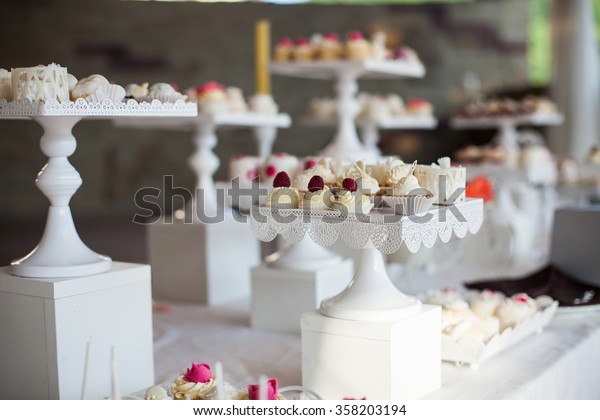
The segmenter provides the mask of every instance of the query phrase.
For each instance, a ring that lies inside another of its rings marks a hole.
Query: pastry
[[[177,377],[171,386],[171,391],[175,400],[199,400],[208,399],[209,395],[215,390],[215,380],[210,370],[210,365],[202,363],[200,364],[192,363],[192,367],[188,369]]]
[[[309,103],[309,115],[314,118],[321,120],[327,121],[331,121],[335,119],[337,114],[337,104],[334,99],[324,98],[322,99],[318,98],[316,99],[312,99]]]
[[[596,146],[593,146],[588,154],[587,159],[588,162],[594,165],[600,165],[600,147]]]
[[[351,60],[365,60],[371,58],[371,46],[369,42],[365,40],[361,32],[357,31],[353,31],[348,34],[346,45],[346,57]]]
[[[162,386],[158,385],[154,385],[152,386],[146,390],[145,396],[145,400],[172,400],[172,398],[168,396],[167,392]]]
[[[261,170],[260,177],[261,182],[272,184],[277,173],[282,172],[293,175],[297,173],[299,162],[297,157],[284,153],[277,153],[268,157],[267,158]]]
[[[274,55],[274,62],[283,62],[290,61],[292,58],[294,48],[293,41],[288,37],[282,37],[276,45]]]
[[[380,165],[380,170],[376,172],[379,173],[381,178],[382,179],[378,180],[383,187],[396,187],[400,181],[410,174],[413,168],[412,165],[406,165],[402,160],[391,157],[386,161]]]
[[[354,179],[357,183],[359,189],[361,193],[371,196],[377,194],[380,190],[379,184],[376,179],[371,176],[367,173],[365,164],[361,161],[355,163],[352,167],[346,170],[340,179],[342,181],[348,178]]]
[[[303,38],[299,38],[296,42],[293,52],[293,56],[296,61],[311,61],[314,55],[314,51],[313,47],[307,39]]]
[[[480,317],[487,316],[493,316],[497,309],[504,300],[505,296],[500,292],[493,291],[489,289],[485,289],[470,300],[470,305],[471,309],[476,315]]]
[[[371,55],[373,59],[378,60],[386,60],[390,55],[390,51],[386,47],[386,43],[387,37],[385,33],[381,31],[378,31],[371,35]]]
[[[40,100],[44,101],[53,99],[61,102],[65,102],[69,101],[69,89],[68,84],[67,69],[54,63],[47,66],[40,65],[40,66],[28,68],[16,68],[11,70],[12,94],[12,100],[17,100],[28,99],[32,101]]]
[[[223,85],[214,81],[210,81],[200,86],[188,89],[186,92],[191,100],[197,100],[200,112],[207,114],[216,114],[229,112],[229,103],[227,94]]]
[[[148,97],[153,100],[155,99],[164,102],[174,102],[178,100],[186,100],[188,95],[183,95],[176,90],[172,84],[166,83],[154,83],[149,89],[148,93]]]
[[[294,187],[301,191],[308,191],[308,185],[313,176],[320,176],[324,181],[325,185],[332,186],[336,182],[336,178],[332,170],[328,160],[322,159],[316,164],[309,163],[309,167],[295,177],[294,182]],[[306,168],[306,166],[309,161],[304,163]]]
[[[248,110],[248,106],[244,98],[243,93],[241,89],[236,87],[229,87],[226,89],[226,93],[228,105],[228,110],[233,113],[246,113]]]
[[[441,290],[429,291],[425,299],[425,304],[438,305],[442,307],[442,330],[447,332],[458,323],[468,319],[472,319],[476,318],[472,311],[470,309],[468,303],[464,300],[459,292],[453,288],[447,287]]]
[[[433,108],[430,102],[424,99],[416,98],[410,98],[406,103],[406,112],[411,115],[418,116],[431,116],[433,113]]]
[[[95,74],[79,80],[71,92],[71,98],[74,100],[81,99],[85,99],[95,93],[98,89],[107,88],[110,84],[108,80],[102,75]]]
[[[237,155],[231,159],[229,163],[229,174],[230,180],[239,179],[240,186],[250,186],[255,179],[258,179],[259,175],[258,169],[262,160],[258,157],[241,155]]]
[[[285,399],[282,395],[278,393],[278,386],[277,379],[273,378],[269,378],[266,383],[267,390],[266,391],[266,400],[283,400]],[[247,399],[251,400],[260,400],[260,389],[259,385],[255,384],[250,384],[247,388]],[[241,399],[246,399],[242,397]]]
[[[133,83],[125,86],[126,98],[131,98],[137,100],[142,100],[148,96],[148,91],[149,83],[143,83],[140,85]]]
[[[486,342],[500,331],[500,324],[498,318],[492,316],[480,317],[482,318],[473,317],[469,317],[453,325],[447,327],[443,332],[457,341],[463,338],[468,337],[481,342]]]
[[[313,211],[322,210],[326,210],[332,207],[333,205],[332,199],[333,195],[328,187],[324,183],[323,178],[317,175],[312,177],[308,185],[308,190],[303,194],[301,202],[302,207]]]
[[[343,58],[343,47],[336,33],[327,33],[324,37],[319,47],[318,54],[318,58],[322,60],[337,60]]]
[[[343,213],[351,213],[368,214],[374,206],[369,197],[357,190],[358,186],[356,181],[351,178],[347,178],[342,181],[342,189],[333,197],[332,202],[333,207]]]
[[[559,181],[564,184],[575,184],[579,179],[579,169],[577,163],[572,157],[566,157],[559,160],[558,165],[558,169]]]
[[[434,196],[436,204],[449,205],[464,201],[465,197],[466,181],[466,168],[462,167],[452,167],[449,157],[438,158],[438,164],[433,163],[430,165],[417,165],[415,175],[420,185],[430,191]]]
[[[394,54],[394,59],[407,62],[419,63],[420,65],[420,60],[418,56],[414,50],[408,47],[404,46],[399,48],[398,48]]]
[[[520,293],[504,300],[497,310],[495,315],[499,318],[502,332],[509,327],[513,327],[520,323],[537,311],[537,303],[525,293]]]
[[[414,173],[416,166],[416,161],[411,165],[406,165],[408,168],[407,174],[392,188],[392,195],[396,197],[417,197],[422,196],[426,197],[432,195],[431,191],[422,187]],[[397,165],[395,173],[404,172],[405,168]],[[391,173],[395,175],[394,171]]]
[[[249,107],[251,111],[258,114],[269,115],[276,115],[278,112],[278,106],[275,102],[272,96],[268,94],[255,94],[250,98],[249,103]]]
[[[298,208],[299,202],[299,194],[297,188],[292,188],[290,179],[287,173],[283,172],[279,172],[275,177],[273,183],[273,188],[267,199],[267,205],[273,208],[282,208],[289,209]]]
[[[8,101],[12,101],[12,87],[11,72],[4,69],[0,69],[0,99],[4,99]]]

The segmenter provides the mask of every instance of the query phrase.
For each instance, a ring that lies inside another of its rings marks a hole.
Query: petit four
[[[337,60],[343,58],[343,47],[336,33],[326,33],[320,45],[318,51],[318,58],[322,60]]]
[[[274,61],[279,62],[291,61],[294,49],[294,45],[292,39],[288,37],[282,37],[276,45],[275,50],[274,57]]]
[[[477,316],[493,316],[500,305],[504,301],[505,297],[501,292],[497,292],[489,289],[485,289],[472,298],[469,303],[472,310]]]
[[[212,375],[209,364],[199,363],[201,364],[192,363],[192,367],[188,368],[186,372],[182,372],[174,381],[171,386],[171,391],[175,400],[198,400],[209,399],[209,397],[215,390],[215,379]]]
[[[260,177],[261,182],[272,183],[276,175],[281,172],[284,172],[293,176],[297,171],[299,163],[298,158],[292,155],[280,152],[267,157],[264,164],[261,168]]]
[[[353,60],[365,60],[371,58],[371,44],[366,40],[364,38],[361,32],[357,31],[353,31],[348,34],[347,38],[346,49],[346,58]]]
[[[12,100],[12,87],[11,72],[4,69],[0,69],[0,99],[4,99],[8,101]]]
[[[418,165],[415,171],[415,175],[421,187],[425,188],[431,192],[435,199],[434,204],[448,205],[464,201],[465,197],[466,181],[466,168],[462,167],[452,167],[449,157],[438,158],[438,164],[433,163],[430,165]]]
[[[259,169],[261,162],[261,158],[253,156],[237,155],[229,161],[229,178],[232,180],[238,178],[241,186],[250,186],[254,180],[259,178]]]
[[[361,161],[355,163],[352,167],[348,168],[339,179],[339,185],[343,184],[343,181],[349,178],[354,180],[358,183],[358,187],[361,193],[371,196],[377,194],[380,190],[379,184],[376,179],[367,173],[365,164]]]
[[[361,191],[357,191],[358,187],[357,181],[351,178],[347,178],[342,181],[342,189],[333,197],[332,202],[333,207],[343,212],[352,213],[367,214],[370,212],[374,205],[368,196],[363,194]]]
[[[300,38],[296,41],[293,53],[293,58],[297,61],[309,61],[313,59],[314,51],[313,45],[305,38]]]
[[[12,99],[17,100],[28,99],[33,101],[38,100],[43,101],[53,99],[63,103],[69,101],[69,88],[66,68],[53,63],[47,66],[40,65],[36,67],[26,68],[16,68],[11,70],[12,92]]]
[[[325,210],[331,208],[333,205],[332,198],[333,200],[333,195],[328,187],[324,183],[323,178],[317,175],[312,177],[308,185],[308,190],[303,195],[301,201],[301,207],[314,211],[319,210]]]
[[[521,293],[515,295],[510,298],[504,300],[499,306],[496,312],[496,316],[500,319],[501,330],[505,330],[506,328],[513,327],[527,318],[537,311],[537,305],[535,301],[525,293]]]

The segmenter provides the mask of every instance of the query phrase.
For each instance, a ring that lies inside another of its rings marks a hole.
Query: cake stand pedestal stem
[[[195,218],[199,209],[207,216],[215,216],[218,207],[216,186],[213,177],[220,164],[220,160],[213,151],[214,148],[217,144],[216,127],[214,123],[202,121],[197,124],[195,128],[193,141],[196,147],[195,153],[189,158],[188,162],[193,171],[197,174],[197,183],[194,202],[196,206],[193,210],[195,210],[194,216]]]
[[[369,152],[368,153],[374,156],[381,156],[381,152],[378,146],[379,138],[379,134],[378,127],[376,122],[371,120],[367,120],[362,122],[360,126],[361,135],[365,149]]]
[[[10,273],[23,277],[48,278],[85,276],[110,271],[112,264],[111,258],[94,253],[82,242],[75,228],[69,204],[71,198],[82,184],[81,176],[70,163],[68,158],[76,149],[76,140],[72,133],[72,127],[83,118],[79,116],[41,116],[33,118],[42,126],[44,133],[40,142],[41,151],[50,159],[38,174],[36,185],[49,200],[50,204],[45,230],[42,239],[35,249],[26,256],[11,263]]]
[[[254,135],[257,143],[258,153],[259,157],[265,158],[272,154],[272,149],[276,138],[277,132],[277,128],[273,126],[262,126],[254,128]]]

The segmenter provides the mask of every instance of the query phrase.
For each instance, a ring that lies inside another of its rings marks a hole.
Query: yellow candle
[[[260,94],[270,94],[270,74],[269,70],[270,50],[270,25],[268,20],[261,20],[256,23],[255,32],[255,37],[256,85],[256,91]]]

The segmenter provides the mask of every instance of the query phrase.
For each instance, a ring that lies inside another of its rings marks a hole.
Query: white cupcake
[[[500,292],[493,291],[489,289],[485,289],[470,300],[471,310],[478,316],[492,316],[496,311],[499,305],[503,302],[505,298],[504,294]]]
[[[496,316],[500,319],[501,330],[505,330],[506,328],[513,327],[520,323],[537,311],[537,306],[534,300],[526,294],[522,293],[514,295],[510,298],[505,299],[503,303],[499,306],[496,312]]]
[[[291,187],[291,182],[287,173],[283,172],[279,172],[276,176],[273,182],[273,188],[267,199],[267,205],[273,208],[277,208],[294,209],[299,207],[299,193],[297,189]]]
[[[342,183],[342,190],[338,192],[332,200],[332,204],[334,208],[343,212],[350,213],[367,214],[371,211],[374,205],[370,198],[359,191],[357,191],[358,186],[356,181],[351,178],[345,178]]]

